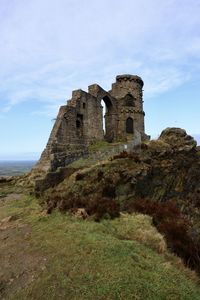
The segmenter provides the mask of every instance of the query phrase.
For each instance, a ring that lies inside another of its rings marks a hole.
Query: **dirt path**
[[[15,217],[11,216],[0,220],[0,299],[7,299],[17,291],[25,287],[32,282],[45,267],[45,258],[39,253],[33,252],[30,244],[32,231],[30,225],[24,224],[22,220],[14,216]],[[12,193],[1,199],[1,207],[7,203],[5,202],[12,200],[16,200],[16,201],[22,197],[22,194]]]

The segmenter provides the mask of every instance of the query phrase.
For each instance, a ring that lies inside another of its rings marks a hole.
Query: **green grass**
[[[113,142],[112,144],[105,141],[96,141],[96,142],[90,145],[89,148],[89,152],[104,151],[112,148],[113,146]]]
[[[107,154],[106,155],[106,151],[113,149],[113,146],[121,144],[119,142],[117,143],[109,143],[105,141],[96,141],[96,142],[90,145],[88,149],[89,153],[88,157],[84,158],[81,158],[75,161],[68,165],[68,167],[79,168],[89,167],[94,165],[100,161],[98,160],[102,160],[107,159],[111,156]],[[99,157],[97,154],[97,153],[101,153],[102,155],[101,159]]]
[[[51,215],[45,215],[41,213],[41,208],[33,197],[25,197],[18,201],[10,201],[0,210],[0,219],[9,215],[18,215],[26,223],[31,224],[32,232],[29,242],[31,251],[41,253],[47,260],[47,266],[28,287],[19,291],[15,295],[11,295],[10,299],[88,299],[145,299],[149,300],[200,299],[200,289],[188,271],[164,248],[160,255],[158,244],[164,241],[162,236],[152,227],[150,218],[142,215],[123,215],[119,219],[111,220],[105,220],[99,223],[89,220],[84,221],[68,215],[63,215],[56,211]]]
[[[115,154],[115,152],[111,153],[113,152],[108,152],[116,147],[114,146],[118,146],[126,142],[120,141],[122,142],[109,143],[105,141],[96,141],[96,142],[92,144],[88,147],[88,151],[89,151],[88,157],[82,158],[79,159],[75,161],[68,165],[68,167],[76,168],[78,169],[79,168],[90,167],[96,164],[100,161],[106,160],[110,158],[111,156]]]
[[[81,158],[77,160],[76,160],[68,165],[68,167],[78,169],[76,170],[91,166],[95,163],[94,159],[90,157],[86,158]]]

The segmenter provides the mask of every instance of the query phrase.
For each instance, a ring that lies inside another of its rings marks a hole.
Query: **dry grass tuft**
[[[155,202],[150,200],[144,199],[136,199],[132,204],[132,209],[130,206],[129,210],[131,209],[134,211],[140,212],[152,216],[153,223],[156,227],[160,233],[164,234],[168,246],[174,253],[182,258],[186,266],[188,266],[192,269],[200,273],[200,242],[195,230],[192,226],[192,222],[184,215],[182,213],[175,201],[168,201],[164,203]]]
[[[131,214],[133,215],[125,214],[121,214],[121,219],[112,221],[117,224],[118,224],[117,229],[117,234],[122,238],[126,239],[135,240],[150,247],[158,253],[162,253],[166,252],[167,248],[167,246],[164,238],[157,230],[152,224],[152,218],[146,215],[140,214]]]

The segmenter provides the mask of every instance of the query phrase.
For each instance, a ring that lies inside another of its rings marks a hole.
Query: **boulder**
[[[197,143],[192,136],[188,135],[184,129],[178,128],[165,128],[167,129],[163,130],[158,140],[162,141],[165,143],[169,144],[174,150],[181,151],[190,151],[196,148],[197,144]]]

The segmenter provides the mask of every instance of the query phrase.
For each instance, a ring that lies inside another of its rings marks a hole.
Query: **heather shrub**
[[[110,185],[108,185],[104,187],[102,193],[102,197],[115,198],[116,196],[115,187]]]
[[[76,177],[76,181],[82,180],[84,178],[84,174],[82,173],[77,173]]]
[[[127,158],[128,156],[128,152],[127,151],[124,151],[120,152],[120,153],[113,156],[112,159],[113,160],[123,158]]]
[[[84,197],[80,197],[70,192],[67,196],[55,193],[48,196],[47,203],[47,213],[51,213],[53,209],[57,207],[62,212],[70,211],[71,213],[80,208],[84,208],[89,216],[94,216],[95,221],[99,221],[106,216],[112,219],[119,216],[120,208],[119,204],[111,196],[115,195],[115,191],[114,187],[107,186],[104,191],[104,196],[100,197],[95,196],[92,198]]]
[[[103,197],[99,199],[94,199],[87,204],[86,210],[89,215],[94,215],[95,220],[98,221],[105,217],[114,218],[119,217],[120,213],[120,207],[118,203],[113,199]]]
[[[133,152],[121,151],[123,152],[121,152],[118,154],[114,155],[111,159],[112,160],[118,159],[122,159],[127,158],[132,159],[136,162],[140,162],[140,159],[138,154]]]
[[[99,182],[103,177],[103,173],[104,175],[103,171],[99,170],[101,171],[98,171],[97,177]]]
[[[141,149],[143,150],[147,150],[148,149],[148,145],[146,143],[142,142],[141,145]]]
[[[55,193],[51,194],[47,199],[47,213],[49,214],[51,213],[53,209],[57,207],[57,204],[60,200],[60,195],[59,195]]]

